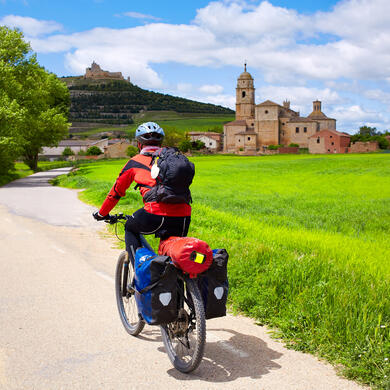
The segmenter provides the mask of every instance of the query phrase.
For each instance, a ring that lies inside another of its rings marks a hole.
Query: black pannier
[[[225,249],[215,249],[213,252],[213,262],[208,270],[198,276],[198,284],[202,297],[204,305],[206,319],[221,317],[226,315],[226,305],[228,293],[228,283],[227,272],[228,254]]]
[[[136,251],[135,260],[135,278],[134,283],[136,300],[138,309],[143,318],[148,324],[155,325],[163,324],[171,322],[177,319],[178,310],[177,301],[177,270],[170,260],[169,256],[159,256],[153,252],[146,248],[140,248]]]

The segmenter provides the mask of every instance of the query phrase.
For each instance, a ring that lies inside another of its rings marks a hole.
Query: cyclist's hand
[[[110,216],[106,215],[108,216],[103,216],[97,211],[92,214],[95,220],[100,221],[105,220]]]

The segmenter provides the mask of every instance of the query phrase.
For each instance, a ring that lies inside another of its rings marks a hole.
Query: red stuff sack
[[[188,237],[171,237],[166,240],[160,242],[159,249],[159,255],[164,255],[169,256],[176,267],[189,274],[192,279],[209,268],[213,260],[213,255],[212,251],[207,243],[196,238]]]

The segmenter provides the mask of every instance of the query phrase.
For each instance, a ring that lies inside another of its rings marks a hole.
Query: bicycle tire
[[[120,318],[125,329],[131,336],[136,336],[143,330],[145,323],[143,319],[139,316],[134,294],[133,294],[127,288],[125,294],[123,294],[123,286],[125,262],[128,257],[127,252],[122,252],[119,257],[116,268],[115,283],[116,300]],[[129,286],[133,280],[134,272],[131,262],[128,262],[128,268],[127,281],[126,285]]]
[[[188,302],[183,308],[191,318],[192,313],[193,319],[192,324],[188,324],[186,334],[181,336],[175,335],[173,329],[178,327],[178,320],[168,324],[160,326],[163,342],[170,360],[175,368],[179,371],[184,373],[188,373],[195,370],[199,365],[203,357],[206,338],[206,323],[203,303],[199,289],[194,280],[186,279],[186,286],[183,290]],[[188,306],[188,303],[194,307]],[[191,343],[188,339],[191,338]]]

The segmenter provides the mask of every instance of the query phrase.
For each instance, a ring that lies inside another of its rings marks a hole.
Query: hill
[[[70,91],[71,96],[70,121],[75,122],[91,122],[103,124],[131,124],[135,122],[135,116],[151,111],[171,111],[182,114],[184,113],[197,114],[196,117],[200,114],[213,115],[233,115],[234,111],[228,108],[212,104],[204,103],[160,93],[149,91],[141,88],[127,81],[121,80],[97,80],[85,79],[82,77],[67,77],[62,79],[67,85]]]

